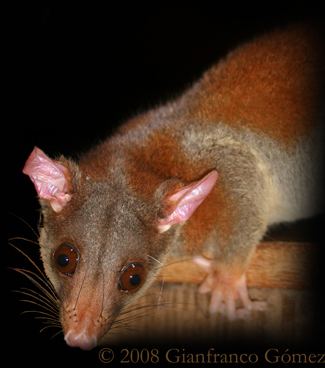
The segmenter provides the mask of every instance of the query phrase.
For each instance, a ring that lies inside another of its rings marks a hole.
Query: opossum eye
[[[63,274],[68,276],[72,276],[74,273],[76,269],[77,265],[79,261],[79,253],[75,247],[68,243],[62,243],[55,251],[53,255],[54,263],[55,266],[58,271]]]
[[[118,286],[121,291],[128,292],[132,292],[137,290],[143,283],[145,279],[146,275],[146,271],[144,266],[142,263],[134,262],[135,263],[130,263],[123,267],[120,273],[119,283]]]

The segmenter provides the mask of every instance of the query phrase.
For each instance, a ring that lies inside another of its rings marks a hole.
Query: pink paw
[[[203,269],[208,272],[208,274],[198,289],[200,293],[211,293],[211,298],[209,312],[213,314],[218,312],[227,316],[229,320],[248,318],[252,310],[266,310],[266,302],[253,302],[250,298],[248,294],[246,279],[245,273],[239,277],[234,277],[231,273],[219,272],[217,270],[214,261],[198,256],[192,260]]]

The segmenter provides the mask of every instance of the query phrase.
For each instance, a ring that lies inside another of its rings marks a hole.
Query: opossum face
[[[92,349],[118,320],[121,310],[139,297],[154,280],[175,237],[175,227],[185,222],[211,191],[217,179],[217,174],[214,170],[200,180],[186,185],[161,185],[166,189],[157,188],[157,193],[149,203],[132,196],[122,185],[123,180],[115,180],[114,175],[106,180],[97,180],[83,173],[78,166],[70,161],[62,159],[56,161],[49,158],[40,150],[35,148],[25,165],[24,171],[33,181],[41,202],[44,221],[40,236],[41,254],[46,274],[52,283],[58,295],[60,307],[60,319],[68,346]]]

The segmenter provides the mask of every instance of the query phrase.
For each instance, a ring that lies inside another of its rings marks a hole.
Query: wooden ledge
[[[256,288],[272,288],[303,289],[311,287],[311,276],[313,267],[313,263],[317,256],[317,246],[314,244],[287,242],[264,242],[259,245],[248,270],[247,277],[248,286]],[[205,277],[205,272],[188,258],[172,258],[168,260],[158,279],[173,283],[200,283]]]

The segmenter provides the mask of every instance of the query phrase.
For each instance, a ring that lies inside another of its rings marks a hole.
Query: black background
[[[307,18],[324,19],[319,9],[313,9],[311,5],[295,5],[289,8],[263,5],[263,9],[237,9],[235,4],[230,4],[228,9],[215,2],[195,6],[187,2],[170,5],[158,1],[141,8],[136,2],[122,2],[105,6],[89,5],[45,5],[33,8],[16,8],[12,33],[13,39],[10,56],[9,76],[13,99],[8,126],[11,130],[5,155],[8,166],[6,179],[9,175],[9,191],[4,196],[9,205],[8,229],[9,237],[20,236],[36,240],[32,233],[16,216],[23,218],[35,229],[38,221],[38,205],[33,186],[21,172],[24,162],[35,144],[50,155],[63,154],[74,157],[111,133],[114,128],[130,116],[163,102],[179,94],[201,75],[203,71],[232,48],[253,36],[279,25]],[[8,246],[5,246],[5,279],[6,292],[4,300],[8,310],[3,316],[4,324],[5,353],[13,364],[41,363],[46,364],[56,363],[65,366],[69,364],[89,363],[93,366],[100,365],[95,352],[86,353],[66,347],[61,335],[51,340],[51,333],[38,334],[41,324],[29,315],[19,316],[25,307],[11,291],[28,284],[7,267],[25,267],[27,262]],[[18,241],[21,247],[38,259],[38,248]]]

